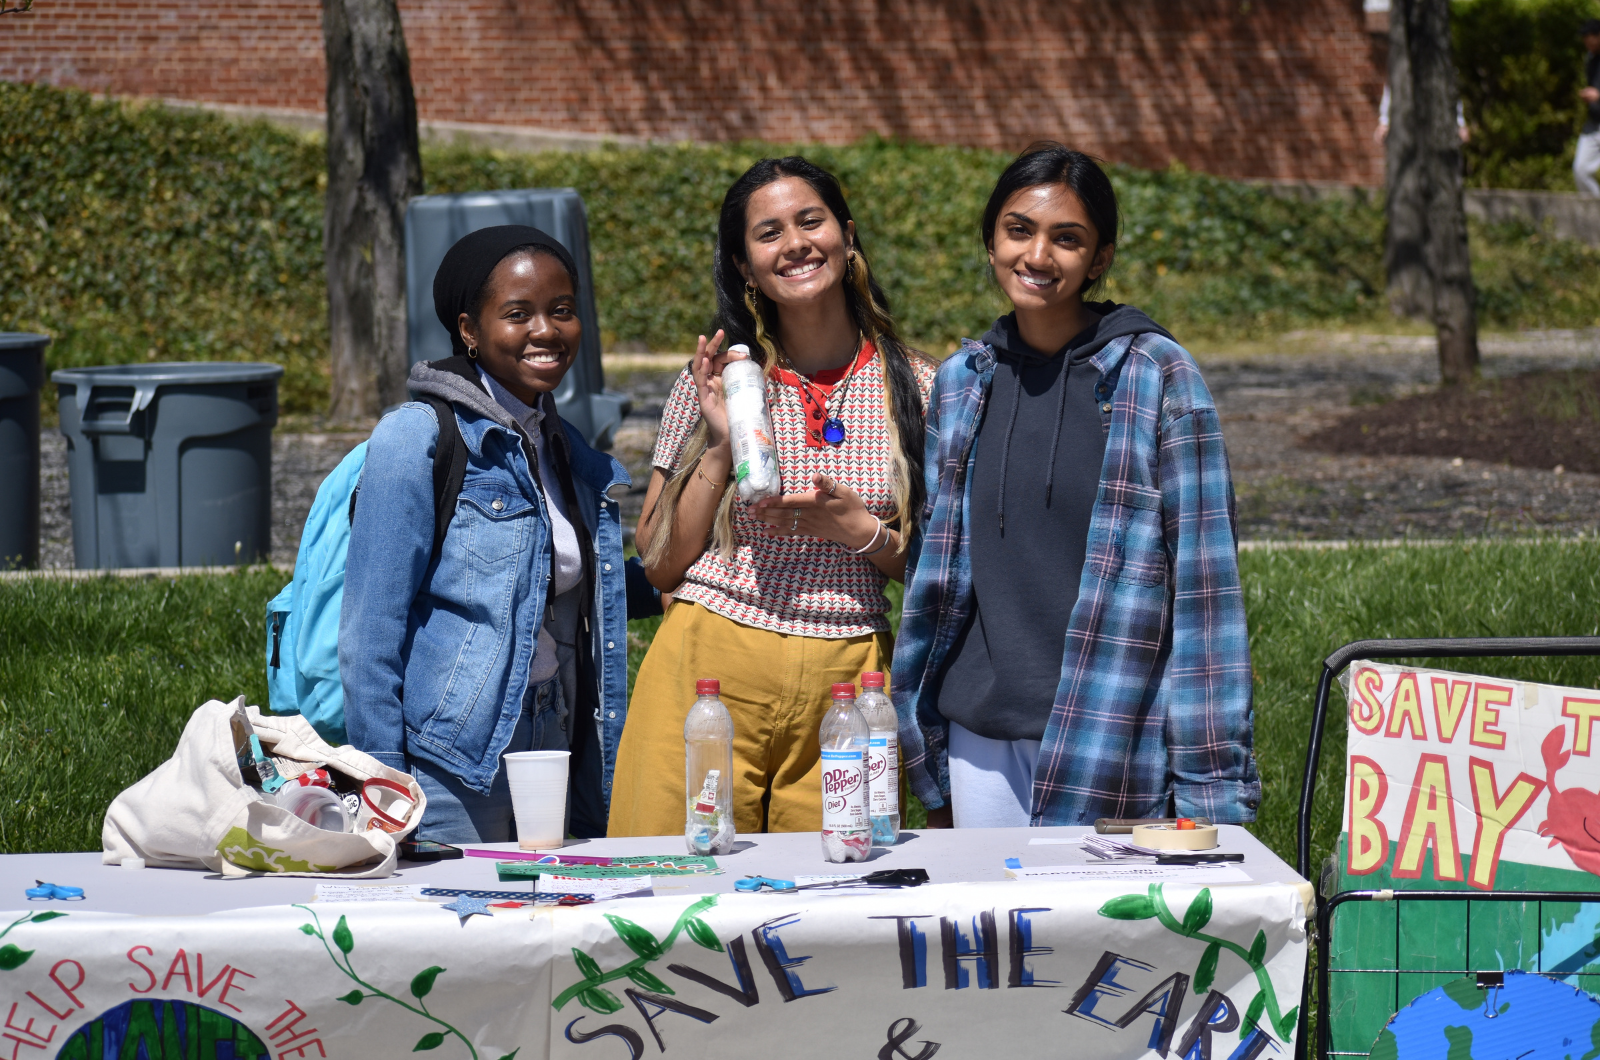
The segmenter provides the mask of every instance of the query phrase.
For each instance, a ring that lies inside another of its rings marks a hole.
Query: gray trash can
[[[0,569],[38,567],[40,556],[40,393],[44,376],[44,349],[51,340],[48,336],[28,333],[0,332]]]
[[[55,371],[51,377],[58,384],[61,431],[68,439],[75,561],[77,568],[165,567],[246,564],[266,559],[270,551],[271,433],[277,418],[277,388],[284,369],[278,365],[227,363],[157,363]]]
[[[437,319],[431,288],[439,265],[448,249],[463,236],[482,228],[512,223],[537,227],[560,241],[573,257],[579,269],[579,313],[584,331],[580,354],[555,392],[559,414],[598,448],[609,447],[612,434],[631,405],[625,395],[604,389],[601,349],[585,211],[581,196],[572,188],[506,190],[415,197],[408,206],[405,225],[407,277],[408,345],[411,364],[451,356],[450,338]]]

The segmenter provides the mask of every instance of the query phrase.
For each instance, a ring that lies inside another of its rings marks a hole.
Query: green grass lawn
[[[112,797],[168,757],[191,710],[205,700],[243,695],[256,704],[265,698],[263,604],[288,581],[285,573],[259,570],[232,576],[195,576],[161,580],[19,580],[0,585],[0,852],[97,849],[102,813]],[[1600,542],[1546,542],[1338,551],[1250,551],[1241,556],[1256,673],[1256,748],[1266,793],[1256,834],[1292,862],[1296,809],[1314,686],[1322,657],[1349,639],[1394,636],[1592,635],[1600,633]],[[1325,749],[1315,813],[1317,850],[1330,850],[1341,811],[1343,716],[1336,714]],[[1475,661],[1473,671],[1590,687],[1600,685],[1600,660]],[[630,633],[630,677],[659,620],[634,623]]]

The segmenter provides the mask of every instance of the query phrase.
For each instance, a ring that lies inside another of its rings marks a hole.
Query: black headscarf
[[[558,259],[572,280],[575,293],[578,283],[576,264],[567,249],[552,236],[536,228],[520,225],[503,225],[479,229],[458,240],[445,255],[434,278],[433,295],[437,316],[450,335],[454,355],[466,355],[467,349],[459,333],[458,320],[462,313],[473,314],[477,300],[495,267],[512,252],[524,248],[535,248],[549,253]]]

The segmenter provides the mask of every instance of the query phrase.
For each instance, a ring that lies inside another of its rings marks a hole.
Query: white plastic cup
[[[326,787],[291,784],[281,788],[275,797],[276,803],[295,816],[320,829],[338,832],[349,832],[353,826],[343,801]]]
[[[524,751],[505,754],[504,758],[520,847],[526,851],[562,847],[565,837],[569,751]]]

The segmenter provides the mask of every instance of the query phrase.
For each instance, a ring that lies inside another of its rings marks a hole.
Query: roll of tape
[[[1216,826],[1197,826],[1192,829],[1180,830],[1169,824],[1134,825],[1131,838],[1135,845],[1157,850],[1188,850],[1193,851],[1214,849],[1217,845],[1218,830]]]

